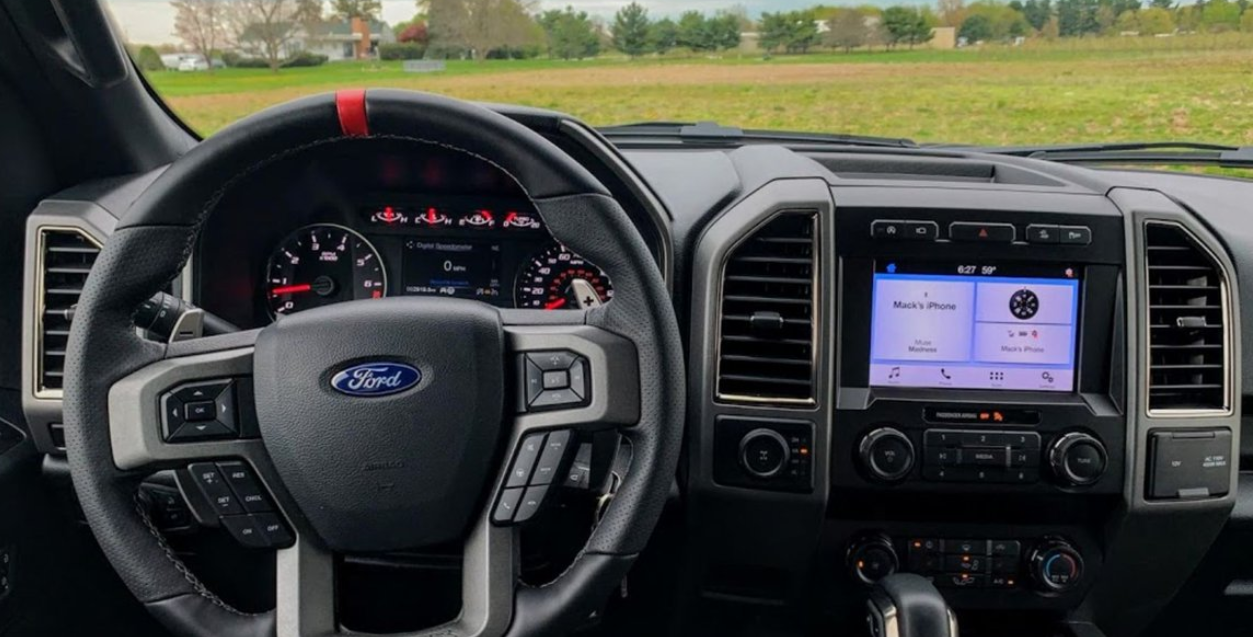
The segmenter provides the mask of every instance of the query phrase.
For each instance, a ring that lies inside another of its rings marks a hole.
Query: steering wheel
[[[674,312],[659,270],[623,209],[592,174],[536,132],[483,107],[423,93],[372,89],[314,96],[277,106],[236,123],[201,143],[166,169],[136,201],[102,251],[83,289],[68,345],[64,406],[69,465],[83,512],[107,558],[136,597],[170,630],[180,635],[331,635],[343,630],[335,612],[334,554],[378,552],[464,541],[462,611],[455,621],[411,634],[465,636],[561,634],[577,626],[616,587],[650,537],[675,476],[685,405],[682,351]],[[198,233],[225,192],[272,163],[336,145],[367,144],[379,138],[410,144],[416,154],[438,147],[489,162],[513,178],[528,195],[556,239],[604,268],[616,285],[612,302],[584,311],[499,310],[477,301],[410,297],[355,301],[308,310],[257,330],[161,345],[138,335],[131,318],[142,301],[168,287],[188,259]],[[161,469],[187,469],[191,464],[250,472],[273,508],[276,535],[289,534],[276,553],[276,607],[259,615],[241,612],[210,591],[171,550],[137,495],[143,477]],[[532,586],[519,581],[518,528],[500,512],[512,461],[522,443],[606,430],[620,431],[631,456],[619,490],[570,567],[548,585]],[[162,429],[162,399],[176,388],[203,381],[227,388],[240,416],[237,435],[224,439],[172,443]],[[582,400],[528,405],[528,366],[547,356],[582,365]],[[387,373],[371,396],[345,391],[344,375],[371,363]],[[249,432],[242,415],[254,409],[258,430]]]

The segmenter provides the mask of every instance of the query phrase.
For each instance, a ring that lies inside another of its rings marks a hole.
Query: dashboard
[[[1243,365],[1242,336],[1253,327],[1240,305],[1253,244],[1241,203],[1253,196],[1249,183],[1194,175],[1102,171],[960,150],[791,148],[764,144],[734,148],[599,147],[570,137],[561,146],[593,170],[623,203],[669,280],[688,352],[688,418],[678,487],[685,513],[659,542],[683,536],[683,549],[670,557],[690,620],[714,631],[770,616],[784,623],[801,615],[821,625],[860,625],[865,584],[893,571],[917,572],[933,580],[976,636],[981,618],[1013,619],[1031,636],[1068,621],[1091,622],[1111,635],[1136,634],[1192,575],[1232,514],[1238,495],[1240,455],[1253,456],[1240,423],[1252,366]],[[436,151],[419,155],[383,141],[276,164],[235,184],[215,206],[176,292],[242,329],[261,328],[289,314],[327,303],[405,295],[450,295],[506,308],[560,311],[612,303],[615,285],[608,274],[555,241],[518,185],[490,166]],[[28,247],[50,228],[78,228],[104,243],[127,199],[115,185],[42,203],[28,225]],[[37,392],[33,379],[25,406],[32,423],[49,426],[60,421],[55,399]],[[572,120],[520,110],[511,115],[553,136]],[[27,301],[31,335],[41,330],[33,276]],[[42,273],[38,255],[28,251],[28,272]],[[28,365],[41,361],[33,335]],[[53,433],[38,439],[54,455]]]

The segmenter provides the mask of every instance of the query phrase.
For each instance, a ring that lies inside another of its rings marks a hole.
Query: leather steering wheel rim
[[[226,191],[236,182],[273,162],[326,144],[365,143],[378,137],[457,151],[491,163],[513,178],[529,196],[556,239],[604,268],[616,282],[614,301],[582,315],[585,324],[629,340],[638,354],[638,422],[619,430],[631,446],[633,461],[615,498],[570,568],[547,586],[528,587],[515,582],[508,621],[485,628],[487,634],[531,635],[562,633],[576,625],[612,591],[646,543],[661,512],[675,474],[682,437],[685,399],[681,345],[673,308],[658,268],[626,213],[592,174],[536,132],[483,107],[433,95],[395,89],[311,96],[263,111],[223,129],[174,162],[137,200],[103,250],[84,287],[73,324],[67,354],[64,405],[68,457],[74,484],[87,520],[108,559],[135,596],[173,632],[185,635],[240,635],[307,634],[303,626],[279,610],[253,615],[237,611],[211,592],[179,560],[146,515],[136,493],[141,479],[153,470],[180,466],[156,456],[141,466],[118,462],[119,423],[110,416],[111,392],[120,380],[174,357],[249,342],[257,333],[216,337],[169,346],[138,337],[131,321],[136,306],[171,282],[187,262],[200,229]]]

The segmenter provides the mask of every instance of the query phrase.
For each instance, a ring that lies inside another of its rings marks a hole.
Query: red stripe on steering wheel
[[[338,117],[343,135],[351,137],[369,136],[369,129],[365,103],[365,89],[360,89],[337,91],[335,98]]]

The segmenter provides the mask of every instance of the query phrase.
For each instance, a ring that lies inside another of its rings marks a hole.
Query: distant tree
[[[1028,0],[1022,6],[1021,12],[1024,18],[1031,27],[1037,31],[1041,31],[1052,16],[1052,9],[1050,0]]]
[[[980,14],[970,15],[962,24],[958,31],[958,36],[965,39],[972,44],[983,41],[987,41],[993,39],[993,32],[991,20],[986,15]]]
[[[902,6],[892,6],[885,10],[883,16],[883,24],[887,34],[889,44],[892,48],[902,43],[911,44],[916,34],[918,13],[911,8]]]
[[[637,2],[633,2],[618,11],[615,16],[613,26],[613,41],[616,48],[632,58],[638,57],[649,51],[649,38],[651,25],[647,10]]]
[[[1248,33],[1253,33],[1253,11],[1246,10],[1241,19],[1241,31]]]
[[[934,38],[934,28],[938,23],[938,19],[930,9],[931,8],[923,6],[915,9],[916,16],[910,36],[908,41],[911,47],[915,45],[927,43]]]
[[[720,10],[713,18],[707,21],[706,27],[708,34],[709,42],[714,49],[725,51],[738,48],[741,42],[744,19],[740,14]]]
[[[470,18],[468,8],[464,0],[425,0],[418,6],[428,17],[428,36],[429,40],[427,56],[444,57],[459,55],[468,47],[464,35]]]
[[[677,45],[696,51],[705,51],[713,49],[711,34],[709,33],[708,22],[704,14],[698,11],[687,11],[682,14],[677,24]]]
[[[1057,17],[1053,15],[1040,31],[1042,37],[1050,41],[1055,40],[1060,36],[1059,21]]]
[[[673,21],[667,17],[652,24],[649,33],[649,43],[653,51],[663,56],[678,45],[678,25]]]
[[[403,43],[416,43],[425,46],[429,43],[429,30],[426,22],[422,21],[415,21],[404,27],[397,35],[397,41]]]
[[[1227,0],[1211,0],[1203,6],[1201,13],[1201,26],[1212,32],[1224,32],[1239,29],[1241,24],[1241,14],[1239,6]]]
[[[1173,8],[1174,4],[1174,0],[1149,0],[1149,7],[1164,9],[1168,10]]]
[[[958,27],[963,23],[967,15],[964,0],[938,0],[937,5],[937,9],[942,26]]]
[[[322,24],[324,20],[323,11],[323,4],[321,0],[295,0],[294,19],[301,24],[307,33],[315,33]]]
[[[547,10],[539,17],[539,23],[547,35],[550,56],[567,60],[593,57],[600,52],[600,39],[595,25],[587,12],[575,10],[568,5],[564,10]]]
[[[866,16],[859,10],[852,8],[840,8],[832,14],[828,21],[829,29],[825,38],[827,44],[835,48],[840,48],[847,52],[866,45],[870,38],[870,29],[867,25]]]
[[[532,5],[522,0],[423,0],[418,6],[428,17],[427,27],[429,43],[428,55],[444,56],[468,54],[472,59],[483,60],[489,57],[514,57],[503,52],[537,46],[543,36],[531,16]]]
[[[818,30],[816,14],[813,10],[770,13],[763,13],[759,29],[760,45],[768,51],[773,51],[781,48],[789,53],[804,53],[821,42],[821,35]]]
[[[1135,13],[1137,20],[1137,29],[1141,35],[1155,35],[1173,33],[1175,28],[1174,14],[1169,9],[1152,6]]]
[[[135,56],[135,64],[145,73],[164,70],[165,67],[160,55],[154,47],[146,45],[140,48]]]
[[[354,18],[360,18],[368,20],[373,20],[377,19],[381,11],[381,4],[380,0],[332,0],[333,14],[342,19],[347,20]]]
[[[231,5],[233,9],[231,19],[235,39],[239,47],[246,53],[265,60],[266,64],[273,72],[277,72],[282,63],[287,44],[299,26],[296,17],[297,6],[295,0],[239,0]]]
[[[1200,27],[1201,17],[1201,11],[1194,5],[1190,6],[1181,6],[1176,9],[1175,14],[1175,18],[1176,24],[1179,30],[1185,32],[1194,32]]]
[[[230,17],[226,2],[222,0],[176,0],[170,4],[175,10],[174,30],[177,36],[189,47],[207,61],[209,73],[213,71],[212,58],[215,51],[226,45],[230,32],[229,25]]]

